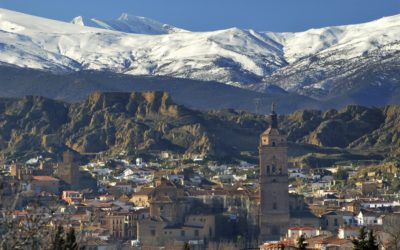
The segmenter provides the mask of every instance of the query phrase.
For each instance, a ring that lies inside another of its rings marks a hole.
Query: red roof
[[[57,181],[59,180],[55,178],[50,176],[33,176],[33,178],[32,176],[33,180],[40,181]]]
[[[142,188],[137,192],[133,194],[133,196],[140,195],[150,195],[153,191],[156,188],[150,187],[144,187]]]
[[[293,244],[293,242],[285,240],[286,241],[281,241],[269,243],[263,243],[265,244],[258,246],[261,248],[278,248],[282,246],[289,246]]]

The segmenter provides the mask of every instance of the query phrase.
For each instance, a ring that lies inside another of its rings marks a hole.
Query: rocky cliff
[[[48,155],[56,155],[68,148],[72,149],[84,155],[96,154],[100,153],[114,155],[124,152],[129,155],[134,155],[152,150],[170,150],[182,153],[204,153],[211,157],[227,160],[250,156],[255,159],[257,155],[258,136],[268,125],[268,118],[265,116],[231,110],[198,111],[175,104],[167,92],[158,92],[106,93],[94,92],[83,102],[71,104],[40,97],[26,97],[18,99],[6,98],[0,99],[0,155],[2,159],[11,159],[32,157],[37,154]],[[331,110],[324,112],[316,110],[301,110],[279,118],[282,128],[287,132],[290,143],[290,155],[298,157],[314,153],[325,155],[343,155],[350,159],[354,156],[361,155],[365,158],[370,154],[383,158],[400,156],[400,106],[388,106],[384,108],[368,108],[360,106],[348,106],[340,110]]]

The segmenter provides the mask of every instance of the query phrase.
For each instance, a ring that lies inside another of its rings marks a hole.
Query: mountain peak
[[[123,13],[116,19],[104,20],[95,18],[87,19],[81,16],[75,17],[70,23],[75,24],[81,26],[86,26],[104,29],[123,32],[128,33],[140,34],[153,35],[170,34],[171,33],[184,32],[185,30],[175,27],[171,25],[165,24],[149,18],[138,16],[131,15],[127,13]]]
[[[123,12],[117,20],[123,21],[127,21],[130,17],[130,15],[129,14],[124,12],[124,14]]]
[[[74,18],[73,18],[71,22],[73,24],[75,24],[81,26],[85,26],[83,17],[82,16],[78,16]]]

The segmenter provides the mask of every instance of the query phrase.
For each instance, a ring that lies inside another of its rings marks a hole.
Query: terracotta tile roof
[[[309,245],[326,244],[340,245],[344,244],[351,243],[351,240],[349,239],[342,239],[335,237],[337,236],[332,236],[320,235],[322,236],[310,237],[312,238],[307,238],[306,241]]]
[[[287,247],[285,246],[294,246],[294,243],[291,241],[284,240],[286,241],[281,241],[268,243],[264,243],[264,244],[259,246],[259,248],[278,248],[283,246]]]
[[[140,195],[149,195],[153,192],[154,188],[152,187],[145,187],[143,188],[139,191],[133,194],[133,196]]]
[[[55,178],[50,176],[33,176],[32,179],[38,181],[57,181],[59,180]]]
[[[177,187],[176,184],[171,181],[167,180],[162,180],[160,184],[161,185],[159,185],[154,189],[158,189],[157,190],[159,189],[168,188],[175,188]]]
[[[12,213],[16,216],[24,216],[28,214],[27,211],[23,210],[24,211],[16,210]]]

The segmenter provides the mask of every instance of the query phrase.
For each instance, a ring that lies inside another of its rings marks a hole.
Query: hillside
[[[211,158],[223,160],[244,159],[255,160],[257,155],[258,136],[268,125],[267,117],[246,112],[239,112],[231,110],[197,111],[175,104],[167,92],[97,93],[92,94],[84,101],[78,103],[70,104],[41,97],[5,98],[0,99],[0,154],[3,159],[25,159],[38,154],[55,156],[68,147],[84,155],[98,153],[116,155],[124,151],[129,155],[134,155],[152,150],[170,150],[181,153],[205,153]],[[328,158],[332,162],[346,160],[382,159],[399,156],[400,140],[400,131],[398,127],[400,110],[400,106],[389,106],[382,109],[357,106],[349,106],[341,110],[330,110],[326,112],[311,110],[302,110],[280,118],[281,125],[288,134],[290,143],[289,154],[303,161],[319,161],[322,165]]]

